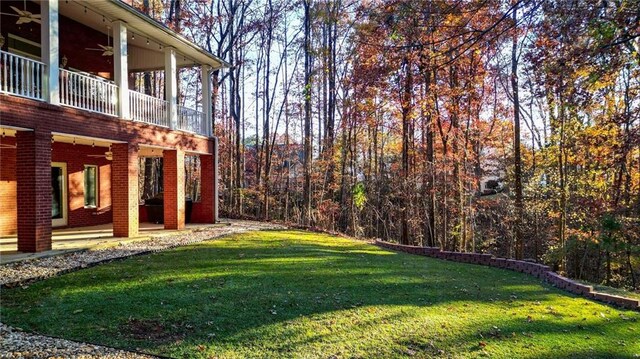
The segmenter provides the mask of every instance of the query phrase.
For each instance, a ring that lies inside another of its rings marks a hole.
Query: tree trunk
[[[311,225],[311,167],[312,155],[311,132],[311,47],[310,43],[311,31],[311,13],[310,15],[311,0],[303,0],[304,10],[304,55],[305,59],[304,70],[304,157],[304,177],[303,200],[303,220],[305,224]]]
[[[524,241],[522,232],[523,222],[523,200],[522,177],[521,145],[520,132],[520,111],[518,79],[518,56],[517,51],[518,40],[517,27],[513,31],[511,58],[511,83],[513,99],[514,131],[514,172],[515,206],[516,215],[515,224],[515,255],[516,259],[522,259],[524,255]],[[517,5],[513,9],[513,22],[517,25]]]

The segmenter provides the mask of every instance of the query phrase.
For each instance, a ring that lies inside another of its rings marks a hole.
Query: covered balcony
[[[71,0],[35,1],[3,1],[0,6],[0,92],[13,95],[94,112],[205,136],[212,136],[210,73],[212,68],[224,66],[223,62],[193,45],[167,28],[117,0],[75,1]],[[195,88],[183,89],[180,79],[185,72],[200,78]]]

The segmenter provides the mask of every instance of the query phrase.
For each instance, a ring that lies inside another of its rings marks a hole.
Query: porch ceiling
[[[179,54],[176,59],[178,67],[189,67],[203,64],[208,65],[215,69],[230,66],[227,63],[206,51],[170,29],[141,13],[132,7],[118,0],[97,0],[80,2],[75,0],[66,1],[59,0],[59,10],[61,14],[107,35],[112,21],[123,20],[128,26],[129,71],[143,71],[164,69],[164,53],[162,49],[167,46],[174,47]],[[113,38],[113,34],[109,35]]]

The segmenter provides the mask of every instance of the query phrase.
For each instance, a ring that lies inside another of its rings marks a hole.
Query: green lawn
[[[99,266],[43,281],[24,289],[2,290],[2,322],[40,333],[177,357],[212,357],[229,358],[262,357],[346,358],[357,357],[470,357],[523,358],[629,357],[640,356],[640,313],[618,309],[567,294],[520,273],[390,252],[362,242],[325,235],[295,231],[270,231],[235,235],[196,245]]]

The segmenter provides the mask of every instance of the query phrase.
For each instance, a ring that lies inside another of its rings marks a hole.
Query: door
[[[52,227],[67,226],[67,174],[66,163],[61,163],[53,162],[51,168],[52,205]]]

